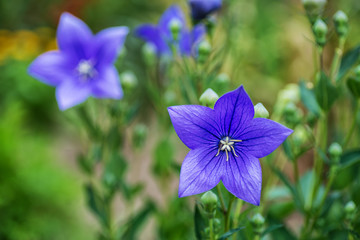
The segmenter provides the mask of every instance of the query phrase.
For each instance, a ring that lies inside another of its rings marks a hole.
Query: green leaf
[[[130,218],[126,225],[125,230],[121,235],[122,236],[118,239],[123,239],[132,240],[137,239],[135,235],[139,232],[139,228],[143,225],[145,221],[151,213],[155,210],[155,206],[153,202],[149,201],[145,204],[145,205],[142,210],[137,213],[134,217]]]
[[[216,240],[224,240],[231,236],[235,233],[245,228],[246,227],[240,227],[238,228],[232,229],[225,233]]]
[[[315,115],[318,116],[320,115],[321,111],[320,107],[316,99],[314,91],[306,87],[306,84],[304,80],[301,80],[299,86],[300,84],[300,92],[301,100],[305,107],[311,112]]]
[[[87,184],[86,187],[87,202],[88,206],[98,218],[100,221],[104,226],[108,226],[108,217],[106,211],[106,207],[104,206],[104,202],[102,198],[99,195],[91,184]]]
[[[195,233],[196,237],[198,240],[202,240],[202,231],[203,233],[206,226],[205,222],[201,214],[201,212],[198,204],[195,204],[194,217]]]
[[[360,45],[350,50],[343,56],[338,74],[336,81],[339,82],[354,65],[358,62],[360,54]]]
[[[83,155],[79,155],[77,158],[77,161],[78,165],[83,172],[89,175],[93,172],[93,165],[95,164]]]
[[[270,233],[278,229],[283,227],[283,224],[277,224],[270,226],[266,229],[265,229],[261,235],[262,237],[265,236],[265,235]]]
[[[342,155],[340,161],[340,166],[343,170],[344,169],[360,162],[360,149],[356,149],[347,152]]]
[[[324,111],[328,111],[339,95],[338,91],[336,87],[332,85],[330,79],[326,76],[324,72],[322,72],[317,80],[315,88],[315,94],[317,101],[319,105]]]
[[[274,172],[285,185],[286,186],[288,187],[294,199],[294,201],[297,207],[302,210],[302,207],[301,200],[300,196],[295,187],[290,181],[287,176],[283,174],[280,170],[275,167],[272,167],[273,172]]]
[[[347,82],[347,86],[350,91],[355,98],[360,98],[360,79],[352,78],[353,77],[349,78]]]

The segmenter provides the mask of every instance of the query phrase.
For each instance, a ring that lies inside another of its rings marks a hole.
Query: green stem
[[[214,232],[213,223],[213,218],[209,218],[209,224],[210,236],[210,240],[215,240]]]
[[[225,202],[221,191],[220,184],[218,184],[217,187],[218,195],[220,200],[221,208],[223,214],[225,217],[225,215],[227,211],[225,206]]]
[[[330,78],[331,82],[335,82],[337,77],[340,66],[341,60],[343,53],[343,51],[345,43],[345,37],[341,37],[339,40],[339,44],[337,48],[335,49],[335,53],[331,67],[330,74]]]
[[[244,201],[240,200],[242,199],[237,199],[236,202],[236,206],[233,218],[233,224],[235,228],[238,227],[238,223],[242,208]],[[234,240],[238,239],[236,237],[237,233],[235,233],[233,234],[233,238]]]
[[[228,206],[225,216],[225,232],[228,232],[230,229],[230,223],[231,211],[232,205],[234,201],[236,198],[233,196],[231,196],[229,202]]]
[[[351,126],[349,131],[348,132],[342,145],[344,147],[346,147],[349,142],[351,138],[353,133],[356,126],[357,118],[358,113],[360,109],[360,100],[358,100],[360,99],[356,100],[355,110]]]

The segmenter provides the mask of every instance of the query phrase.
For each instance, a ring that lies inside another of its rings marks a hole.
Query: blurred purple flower
[[[168,55],[172,55],[171,46],[177,47],[180,54],[188,56],[194,53],[196,44],[200,42],[204,36],[206,31],[204,26],[201,24],[195,26],[191,32],[186,28],[185,19],[184,15],[180,8],[176,5],[172,5],[167,9],[161,17],[159,21],[158,25],[146,24],[141,25],[135,30],[135,34],[140,38],[149,43],[153,44],[156,48],[158,56]],[[178,42],[174,40],[170,29],[170,24],[175,21],[180,23],[180,29]]]
[[[120,99],[123,94],[120,84],[118,73],[113,64],[123,46],[128,31],[128,27],[114,27],[105,29],[94,35],[84,22],[69,13],[62,13],[57,31],[57,41],[59,50],[46,52],[35,59],[28,69],[30,75],[49,85],[56,86],[56,98],[60,109],[64,110],[81,103],[91,96],[98,98],[107,98]]]
[[[222,7],[222,0],[190,0],[189,2],[191,9],[191,14],[193,19],[199,21],[206,18],[208,15],[218,10]]]
[[[254,108],[250,98],[242,86],[237,89],[222,96],[216,103],[213,109],[207,107],[194,105],[168,107],[171,120],[177,134],[184,144],[191,149],[185,158],[181,168],[179,188],[179,198],[200,193],[213,189],[221,180],[229,192],[241,199],[255,205],[259,205],[261,192],[262,179],[261,166],[258,158],[262,158],[274,151],[293,131],[274,121],[262,118],[254,118]]]

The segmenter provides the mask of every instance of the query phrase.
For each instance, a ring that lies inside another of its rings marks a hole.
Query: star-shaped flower
[[[171,55],[171,46],[175,46],[179,49],[180,54],[188,56],[194,53],[195,45],[200,42],[204,36],[206,31],[204,26],[201,24],[195,26],[191,32],[186,28],[185,18],[183,13],[180,8],[176,5],[172,5],[166,10],[160,19],[158,25],[146,24],[141,25],[135,30],[135,34],[140,38],[147,42],[152,44],[155,46],[158,56]],[[174,40],[171,31],[171,24],[176,23],[180,26],[179,36],[179,40]]]
[[[222,7],[222,0],[189,0],[189,3],[191,7],[191,14],[193,19],[199,21],[206,18],[208,15],[218,10]]]
[[[274,121],[262,118],[254,118],[254,107],[249,97],[242,86],[241,87],[219,98],[213,109],[207,107],[194,105],[174,106],[168,108],[171,120],[176,132],[185,145],[191,149],[185,158],[181,168],[179,188],[179,198],[200,193],[213,189],[221,180],[229,192],[241,199],[255,205],[259,205],[261,192],[262,180],[261,166],[258,158],[262,158],[274,151],[293,131]]]
[[[57,41],[59,50],[46,52],[35,59],[28,69],[30,75],[49,85],[56,86],[56,96],[59,107],[62,111],[86,100],[90,96],[98,98],[107,98],[120,99],[123,95],[117,71],[113,64],[117,57],[124,43],[128,31],[128,27],[114,27],[105,29],[94,35],[85,23],[79,19],[68,13],[62,13],[57,31]]]

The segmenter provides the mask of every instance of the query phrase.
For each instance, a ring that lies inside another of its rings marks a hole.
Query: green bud
[[[143,146],[147,136],[148,130],[146,126],[147,125],[142,124],[138,124],[134,127],[133,131],[133,135],[132,139],[133,141],[133,145],[136,147],[134,148],[139,148]]]
[[[346,36],[348,32],[348,18],[346,14],[343,11],[339,10],[338,13],[337,11],[333,17],[333,19],[334,23],[337,34],[342,37],[342,36]]]
[[[155,45],[151,43],[145,43],[142,48],[142,52],[144,59],[145,63],[150,66],[153,66],[155,64],[157,57],[157,50]]]
[[[303,118],[303,113],[301,109],[297,108],[297,106],[292,102],[288,102],[285,106],[283,111],[284,113],[285,119],[287,123],[294,125],[296,125],[301,122],[302,116]]]
[[[293,132],[292,137],[294,145],[294,146],[298,146],[296,147],[303,145],[309,139],[309,135],[307,131],[306,130],[303,125],[298,125],[294,130],[294,134]]]
[[[173,38],[173,40],[177,41],[179,39],[179,35],[181,31],[182,27],[182,24],[180,20],[176,18],[173,18],[169,23],[169,25],[168,25]]]
[[[220,232],[221,228],[221,224],[222,226],[220,219],[216,218],[213,220],[214,227],[214,231],[215,233]]]
[[[216,102],[219,98],[218,94],[210,88],[207,88],[204,93],[200,96],[199,100],[202,105],[210,107],[214,107],[214,106]]]
[[[315,36],[316,43],[320,46],[322,47],[325,46],[326,42],[326,37],[328,30],[328,28],[326,24],[323,20],[319,19],[314,23],[313,27],[313,31]]]
[[[204,63],[208,57],[211,52],[211,46],[209,42],[204,40],[205,41],[200,42],[198,48],[198,60],[200,63]]]
[[[346,214],[351,214],[355,212],[356,208],[356,206],[354,202],[353,201],[349,201],[345,206],[345,207],[344,209]]]
[[[317,18],[321,15],[324,9],[324,7],[327,1],[325,0],[302,0],[303,5],[306,11],[308,17],[311,23],[313,24]]]
[[[335,142],[333,143],[329,146],[328,151],[331,157],[331,159],[334,163],[338,163],[340,159],[340,155],[341,156],[343,151],[341,145],[339,145],[339,144]]]
[[[218,196],[211,191],[207,191],[209,192],[204,193],[200,199],[201,202],[204,206],[205,211],[209,213],[213,213],[216,209],[218,201]]]
[[[138,81],[137,78],[133,72],[129,71],[124,71],[120,76],[121,81],[122,85],[125,90],[129,90],[133,89],[138,85]]]
[[[264,227],[265,220],[263,216],[259,213],[256,214],[252,217],[251,222],[253,226],[253,230],[255,234],[260,234],[262,231],[263,225]]]
[[[269,118],[269,113],[265,107],[264,107],[262,103],[257,103],[254,107],[255,114],[254,118]]]

